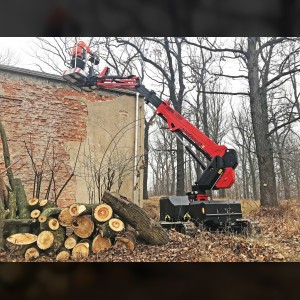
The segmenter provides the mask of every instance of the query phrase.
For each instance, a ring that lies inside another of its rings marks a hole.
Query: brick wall
[[[68,146],[71,142],[77,147],[87,139],[88,104],[110,101],[116,98],[116,94],[99,92],[87,93],[78,92],[71,88],[65,83],[58,80],[51,80],[30,75],[0,70],[0,117],[6,130],[11,156],[12,163],[20,159],[13,169],[15,176],[21,178],[26,190],[27,196],[31,197],[33,193],[34,179],[34,173],[32,163],[25,146],[25,142],[32,155],[37,169],[41,168],[44,155],[43,174],[44,178],[42,187],[41,197],[44,198],[51,176],[51,169],[55,174],[55,188],[52,182],[51,193],[52,199],[69,177],[73,170],[74,164],[74,157],[71,161]],[[73,176],[59,199],[59,205],[64,206],[76,200],[77,177]],[[4,169],[4,162],[0,154],[0,171]],[[0,150],[2,154],[2,146],[0,142]],[[129,97],[134,101],[134,96]]]

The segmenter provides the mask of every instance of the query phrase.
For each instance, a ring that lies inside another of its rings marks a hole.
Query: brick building
[[[144,101],[133,92],[120,90],[100,90],[89,93],[76,91],[71,87],[59,76],[19,68],[0,65],[0,118],[5,128],[8,140],[15,177],[21,178],[28,197],[33,195],[35,173],[34,168],[38,171],[43,170],[43,177],[40,198],[44,198],[48,190],[50,199],[55,199],[58,195],[60,190],[74,171],[73,175],[58,199],[59,206],[65,206],[73,202],[91,203],[98,202],[99,196],[111,184],[111,191],[118,191],[138,204],[142,206],[142,186],[143,178],[142,166],[144,129]],[[0,172],[5,169],[2,155],[0,155]],[[2,153],[2,143],[0,143],[0,153]]]

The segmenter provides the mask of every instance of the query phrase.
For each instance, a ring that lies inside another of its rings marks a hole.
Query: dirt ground
[[[133,253],[124,248],[112,248],[100,254],[91,256],[81,261],[114,262],[300,262],[300,202],[295,200],[281,201],[278,207],[274,208],[266,208],[260,207],[258,201],[246,200],[241,202],[242,206],[243,216],[252,220],[259,221],[262,232],[258,237],[253,238],[249,238],[238,235],[205,232],[198,230],[196,237],[190,237],[177,232],[173,230],[169,230],[170,241],[167,245],[161,246],[151,246],[139,243]],[[144,208],[151,217],[158,220],[159,214],[159,197],[155,197],[144,201]],[[23,261],[23,258],[14,256],[14,253],[2,252],[0,255],[0,261]],[[45,261],[50,262],[56,259],[42,256],[36,260],[39,262]]]

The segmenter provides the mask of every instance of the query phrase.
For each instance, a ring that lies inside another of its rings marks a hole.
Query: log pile
[[[40,256],[45,255],[55,257],[57,261],[65,261],[70,259],[77,260],[93,255],[114,247],[124,247],[133,252],[137,244],[137,240],[139,233],[142,239],[150,244],[163,244],[168,242],[168,236],[165,230],[160,227],[161,232],[158,234],[159,225],[147,216],[145,212],[142,213],[134,206],[134,212],[139,211],[137,216],[132,215],[126,216],[122,210],[115,209],[110,205],[106,203],[98,204],[82,204],[76,203],[64,208],[57,207],[53,202],[34,198],[27,200],[31,218],[36,221],[31,227],[31,232],[14,234],[10,236],[6,239],[6,244],[8,249],[17,255],[23,255],[26,261],[34,260]],[[109,193],[104,197],[111,200],[118,201],[118,195]],[[137,217],[139,220],[131,220],[127,217]],[[150,232],[146,235],[147,228],[142,227],[146,224]],[[124,198],[120,198],[124,202]],[[143,222],[139,221],[141,218]]]

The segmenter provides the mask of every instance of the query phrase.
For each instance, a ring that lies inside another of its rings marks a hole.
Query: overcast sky
[[[30,51],[30,47],[31,41],[35,38],[29,37],[0,37],[0,53],[1,53],[7,49],[9,49],[16,54],[17,57],[19,57],[20,62],[18,66],[19,67],[38,70],[35,68],[37,67],[33,67],[32,62],[33,62],[33,58],[29,55]]]

